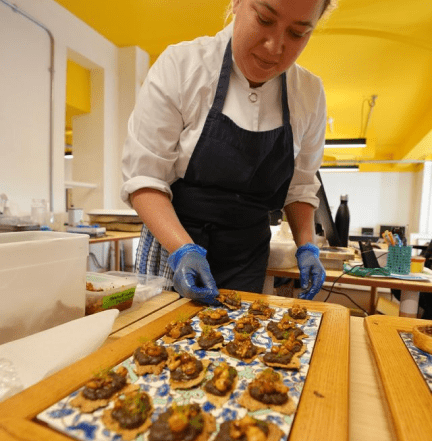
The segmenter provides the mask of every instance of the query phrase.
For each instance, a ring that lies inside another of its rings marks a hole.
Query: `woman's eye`
[[[268,19],[263,16],[259,14],[257,14],[258,19],[259,23],[265,26],[268,26],[272,24],[273,22],[272,20]]]
[[[296,39],[300,39],[300,38],[304,37],[305,34],[299,33],[292,30],[289,31],[292,37]]]

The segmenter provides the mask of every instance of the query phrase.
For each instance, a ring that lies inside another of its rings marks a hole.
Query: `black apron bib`
[[[207,258],[218,288],[234,289],[252,292],[262,292],[269,251],[270,238],[269,211],[283,208],[294,169],[293,137],[290,122],[285,73],[281,74],[282,92],[283,126],[269,131],[252,132],[237,126],[232,120],[222,113],[225,98],[228,88],[232,63],[231,40],[225,52],[215,97],[199,139],[190,160],[184,178],[172,183],[173,204],[180,221],[195,242],[208,250]]]

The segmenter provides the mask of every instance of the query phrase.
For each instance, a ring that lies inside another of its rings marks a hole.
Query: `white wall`
[[[334,218],[340,202],[340,195],[348,194],[348,204],[350,211],[350,234],[355,235],[360,233],[362,227],[374,227],[375,234],[379,234],[379,225],[399,225],[408,226],[410,232],[418,231],[419,203],[419,183],[422,173],[405,172],[401,173],[367,172],[361,173],[323,172],[321,175],[329,204]]]
[[[131,112],[132,107],[119,115],[119,52],[118,48],[52,0],[13,0],[13,4],[49,29],[53,35],[55,43],[54,111],[54,122],[53,139],[54,143],[53,166],[54,191],[53,206],[55,212],[63,212],[65,208],[65,187],[64,142],[66,79],[66,66],[68,57],[91,71],[93,81],[100,86],[97,92],[92,94],[92,100],[97,99],[97,114],[83,119],[79,124],[92,128],[97,126],[93,137],[88,134],[83,141],[78,136],[78,149],[89,157],[81,158],[87,165],[87,172],[79,171],[72,179],[85,179],[92,174],[91,166],[95,166],[93,178],[99,186],[96,191],[77,191],[85,209],[94,208],[124,208],[119,196],[120,188],[120,160],[124,137],[119,138],[119,127],[126,127],[127,119],[124,115]],[[27,19],[0,2],[0,154],[2,169],[0,173],[0,193],[6,193],[12,202],[13,214],[22,215],[29,214],[32,197],[49,199],[48,169],[49,109],[49,59],[50,47],[47,33]],[[131,68],[137,67],[136,61]]]

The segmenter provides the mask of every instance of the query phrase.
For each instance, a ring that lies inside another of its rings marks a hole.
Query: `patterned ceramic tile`
[[[416,347],[413,343],[412,337],[413,337],[411,333],[406,333],[400,332],[400,335],[410,353],[418,367],[431,391],[432,393],[432,355],[425,352]]]
[[[239,380],[236,389],[232,394],[228,402],[221,408],[217,408],[207,401],[205,394],[199,386],[189,390],[170,390],[169,383],[169,371],[166,367],[159,376],[153,375],[137,376],[133,370],[134,362],[132,356],[120,364],[128,369],[130,381],[137,384],[152,397],[155,410],[151,418],[153,422],[173,401],[181,405],[192,402],[200,404],[203,410],[209,412],[216,418],[217,430],[222,422],[232,419],[242,418],[248,411],[237,403],[237,399],[257,373],[267,367],[258,359],[248,364],[237,360],[215,351],[207,351],[199,350],[194,353],[199,358],[211,359],[212,363],[205,378],[210,378],[214,369],[220,362],[224,361],[237,368]],[[100,409],[90,414],[84,414],[70,406],[70,400],[79,393],[79,389],[39,414],[37,418],[50,426],[75,438],[82,441],[96,440],[101,441],[120,441],[121,437],[106,429],[100,419],[104,409]],[[276,368],[282,375],[285,385],[289,387],[289,393],[297,406],[299,401],[301,393],[308,371],[310,360],[323,314],[316,312],[310,312],[311,317],[306,324],[300,326],[309,337],[303,340],[307,347],[307,351],[301,356],[301,367],[299,371],[287,371]],[[293,416],[287,416],[268,410],[249,412],[253,417],[277,424],[285,434],[283,441],[287,439],[293,420]],[[265,347],[269,349],[272,345],[271,339],[267,333],[266,328],[268,320],[261,320],[263,326],[253,335],[252,340],[254,344]],[[237,311],[228,311],[230,318],[236,319],[245,314],[251,303],[242,302],[242,308]],[[219,329],[222,333],[226,342],[233,340],[233,323]],[[192,352],[190,348],[195,341],[191,339],[174,344],[175,350],[184,350]],[[199,336],[201,330],[198,317],[194,317],[191,324]],[[276,308],[276,312],[272,320],[280,320],[285,310],[281,308]],[[136,440],[143,441],[148,437],[144,434],[137,437]]]

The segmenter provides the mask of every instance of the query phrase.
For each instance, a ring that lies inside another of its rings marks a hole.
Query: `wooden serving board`
[[[319,332],[316,341],[306,380],[289,437],[289,441],[302,441],[306,440],[321,441],[336,440],[341,441],[348,440],[348,382],[349,360],[349,310],[339,305],[297,300],[295,301],[311,310],[323,313]],[[43,425],[34,419],[38,414],[82,386],[94,375],[95,367],[103,366],[112,367],[128,358],[136,348],[141,337],[157,339],[164,335],[165,326],[168,322],[176,319],[180,314],[184,317],[192,317],[203,309],[203,305],[193,302],[180,302],[181,306],[156,319],[152,322],[115,341],[104,346],[99,350],[0,404],[0,440],[5,441],[63,441],[71,439]],[[240,292],[243,301],[263,300],[269,301],[271,306],[290,307],[295,300],[280,297]]]
[[[374,315],[366,318],[364,322],[379,374],[392,417],[394,427],[399,441],[432,441],[432,394],[426,382],[398,332],[412,332],[412,328],[417,325],[432,324],[429,321],[399,317]]]

